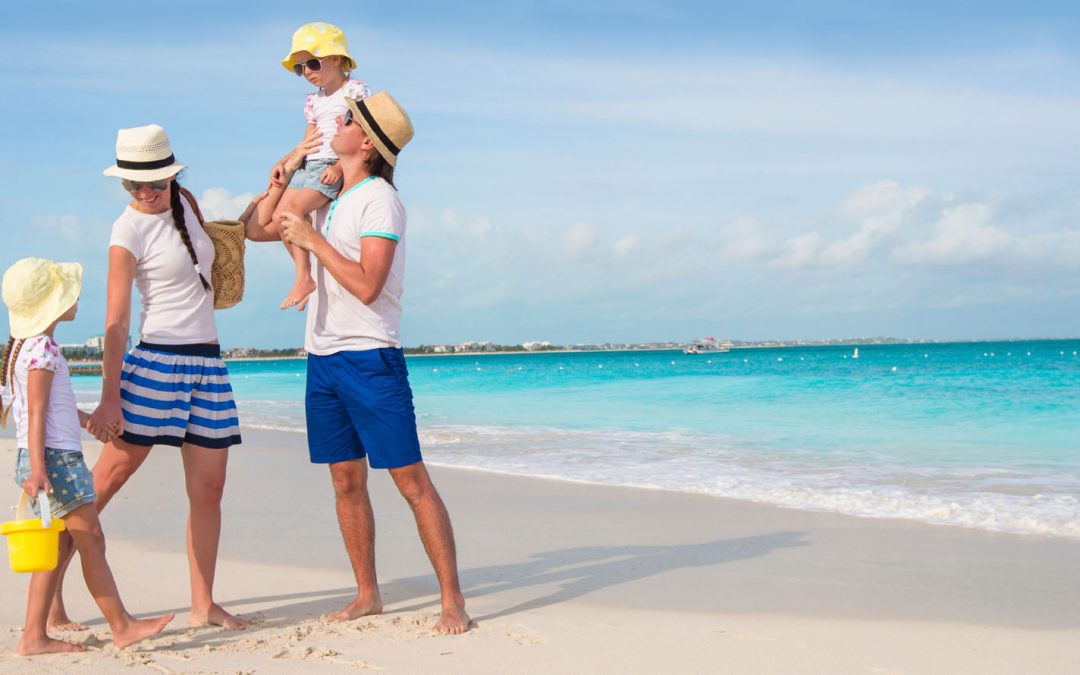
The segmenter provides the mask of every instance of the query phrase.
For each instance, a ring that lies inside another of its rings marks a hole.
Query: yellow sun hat
[[[9,310],[10,335],[16,339],[24,339],[40,334],[72,307],[77,301],[81,292],[83,269],[79,263],[57,263],[43,258],[29,257],[17,261],[4,273],[2,281],[2,297]]]
[[[294,58],[297,53],[305,51],[320,59],[334,55],[342,56],[348,62],[344,64],[346,70],[353,70],[357,67],[355,60],[349,55],[345,36],[339,28],[331,24],[322,22],[314,22],[303,25],[294,32],[290,52],[281,62],[285,69],[292,72],[295,64]]]

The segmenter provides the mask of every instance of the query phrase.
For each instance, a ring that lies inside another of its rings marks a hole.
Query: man
[[[393,185],[393,171],[400,151],[414,135],[408,115],[388,93],[381,92],[360,101],[346,99],[349,110],[340,120],[333,146],[345,175],[342,191],[318,229],[291,213],[283,214],[280,227],[283,239],[314,254],[316,289],[308,308],[305,347],[308,353],[306,408],[311,462],[329,464],[340,528],[358,585],[357,599],[328,619],[342,621],[381,612],[382,604],[377,584],[374,557],[374,519],[367,487],[367,462],[373,468],[386,468],[412,509],[422,541],[441,585],[442,615],[433,630],[457,635],[468,630],[470,624],[458,578],[455,545],[450,518],[421,458],[411,391],[398,333],[405,260],[406,213]]]

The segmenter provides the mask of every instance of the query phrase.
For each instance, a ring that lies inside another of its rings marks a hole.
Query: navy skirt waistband
[[[137,346],[141,349],[185,356],[197,356],[215,358],[220,358],[220,345],[216,343],[180,344],[164,345],[144,342],[140,341]]]

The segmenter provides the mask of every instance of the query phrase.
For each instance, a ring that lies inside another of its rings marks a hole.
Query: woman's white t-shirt
[[[136,260],[135,284],[142,299],[142,311],[140,317],[140,337],[143,342],[161,344],[216,343],[218,338],[213,312],[213,293],[203,287],[190,256],[175,226],[171,210],[158,214],[143,214],[129,205],[113,225],[109,247],[119,246],[131,252]],[[183,199],[185,223],[204,277],[209,281],[214,257],[214,248],[187,201]]]
[[[48,406],[45,417],[45,446],[52,449],[77,451],[81,450],[81,429],[68,366],[57,343],[48,335],[38,335],[24,340],[11,373],[12,407],[16,427],[17,447],[28,448],[28,426],[27,389],[30,370],[47,370],[53,372]]]

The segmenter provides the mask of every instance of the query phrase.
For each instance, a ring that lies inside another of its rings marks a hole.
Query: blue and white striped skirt
[[[120,388],[124,428],[121,439],[134,445],[149,446],[161,444],[179,447],[185,443],[208,448],[227,448],[241,443],[237,411],[226,367],[217,344],[161,345],[141,343],[124,357]]]

